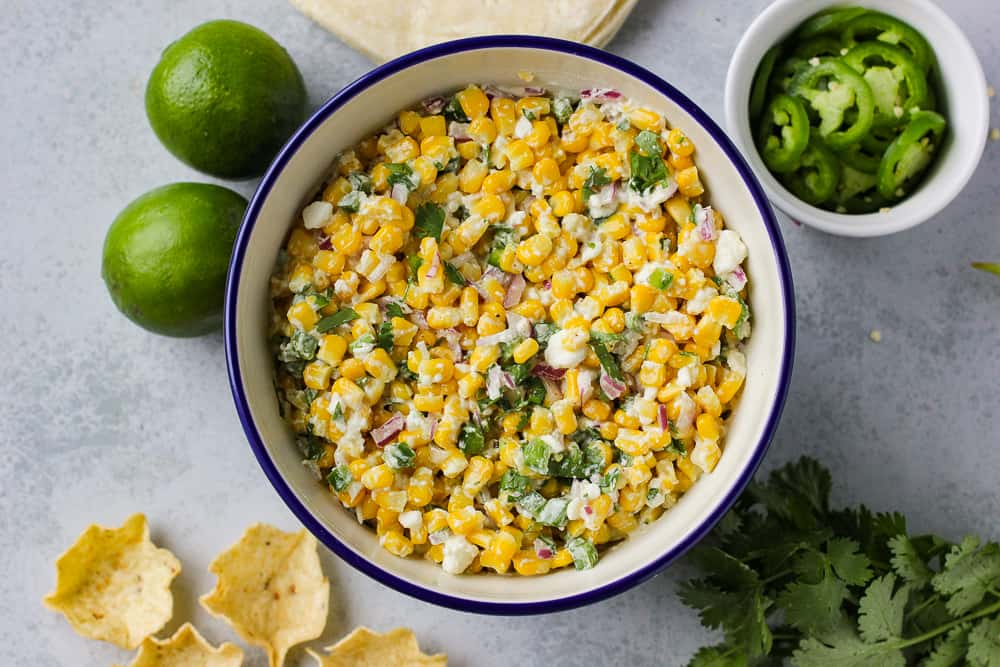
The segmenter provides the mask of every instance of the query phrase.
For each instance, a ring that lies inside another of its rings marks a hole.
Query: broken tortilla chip
[[[447,667],[447,654],[427,655],[421,652],[416,638],[412,630],[405,628],[397,628],[384,634],[376,633],[365,627],[359,627],[336,644],[326,649],[328,653],[324,656],[310,650],[309,652],[318,662],[320,667],[384,667],[390,665],[394,667]]]
[[[244,655],[238,646],[227,642],[216,648],[211,646],[190,623],[185,623],[169,638],[164,640],[148,637],[142,643],[136,656],[127,667],[241,667]]]
[[[326,624],[329,600],[329,582],[322,572],[315,538],[305,530],[294,533],[287,533],[267,524],[255,524],[248,529],[237,543],[214,560],[208,569],[218,577],[215,588],[201,598],[202,605],[210,612],[225,619],[245,641],[262,647],[267,653],[271,667],[281,666],[287,652],[294,645],[320,636]]]
[[[173,598],[170,589],[171,581],[181,572],[181,564],[170,551],[158,547],[149,539],[149,528],[144,514],[134,514],[119,528],[110,529],[95,525],[90,525],[77,540],[56,562],[57,574],[56,589],[43,599],[47,607],[64,615],[77,633],[85,637],[107,641],[128,649],[134,649],[147,637],[162,628],[172,616]]]

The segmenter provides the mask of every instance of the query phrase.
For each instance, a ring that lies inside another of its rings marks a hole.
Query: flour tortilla
[[[469,36],[510,33],[543,35],[603,46],[612,38],[638,0],[407,0],[369,0],[365,2],[346,0],[290,0],[291,4],[342,40],[376,62],[382,62],[422,47],[445,41]]]

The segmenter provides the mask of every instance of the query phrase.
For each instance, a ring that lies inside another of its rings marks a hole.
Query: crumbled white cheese
[[[718,291],[714,287],[709,285],[700,289],[686,304],[685,309],[688,313],[694,315],[701,314],[708,306],[711,299],[718,295]]]
[[[423,525],[423,519],[420,512],[416,510],[411,510],[400,513],[398,517],[398,523],[406,529],[412,531],[420,529]]]
[[[721,275],[734,271],[747,258],[747,248],[737,232],[728,229],[720,232],[713,265],[716,274]]]
[[[522,116],[517,122],[514,129],[514,136],[518,139],[523,139],[528,136],[532,130],[532,122],[526,117]]]
[[[444,555],[442,563],[442,567],[444,571],[450,574],[459,574],[465,571],[478,554],[478,549],[466,540],[466,538],[460,535],[453,535],[444,542]]]
[[[728,365],[731,370],[744,377],[746,376],[747,370],[745,354],[738,350],[729,350],[726,355],[726,360]]]
[[[333,214],[333,205],[325,201],[318,201],[310,204],[303,209],[302,215],[305,228],[310,229],[317,229],[322,227],[329,221]]]
[[[587,353],[586,341],[589,336],[588,332],[582,329],[573,328],[559,331],[550,338],[545,353],[545,361],[554,368],[574,368],[584,361]]]

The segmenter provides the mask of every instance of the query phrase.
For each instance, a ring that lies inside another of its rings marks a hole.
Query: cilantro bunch
[[[724,631],[723,643],[699,650],[689,667],[726,667],[791,664],[800,667],[899,667],[1000,666],[1000,545],[969,536],[957,545],[933,535],[909,536],[901,514],[874,514],[865,507],[834,510],[829,507],[830,473],[813,459],[803,458],[772,473],[766,482],[754,482],[715,530],[711,545],[699,547],[692,555],[705,577],[686,582],[679,592],[684,603],[698,610],[703,624]]]

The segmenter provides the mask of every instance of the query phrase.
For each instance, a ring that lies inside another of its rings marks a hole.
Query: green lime
[[[224,187],[195,183],[175,183],[152,190],[133,201],[118,215],[108,231],[103,249],[102,276],[117,308],[135,323],[155,333],[180,337],[199,336],[221,327],[227,269],[238,227],[248,202],[242,196]]]
[[[230,20],[217,20],[197,26],[165,49],[147,84],[145,103],[150,124],[164,146],[179,159],[198,170],[223,178],[247,178],[260,175],[279,149],[304,118],[307,96],[302,76],[288,53],[266,33],[250,25]]]

